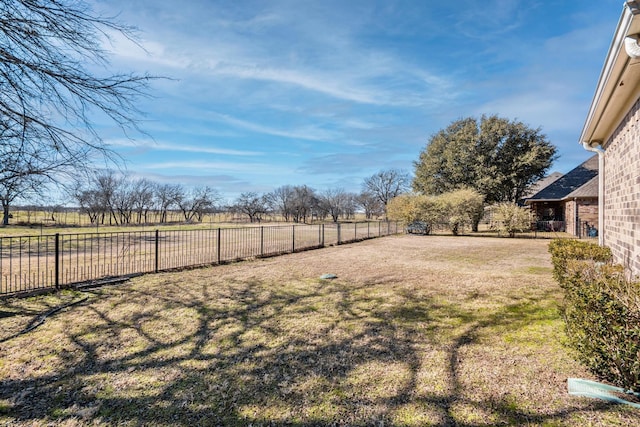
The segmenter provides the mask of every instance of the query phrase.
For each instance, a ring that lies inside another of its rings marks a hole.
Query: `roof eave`
[[[560,200],[562,201],[566,201],[576,199],[584,200],[585,199],[598,199],[598,196],[590,195],[584,195],[574,196],[568,195],[570,196],[566,196]]]
[[[619,117],[627,111],[636,100],[640,92],[640,61],[630,59],[624,47],[625,37],[640,33],[640,0],[627,0],[625,4],[613,39],[606,57],[582,132],[579,143],[606,143],[620,121]]]
[[[560,202],[563,200],[561,199],[527,199],[523,202],[526,204],[541,202]]]

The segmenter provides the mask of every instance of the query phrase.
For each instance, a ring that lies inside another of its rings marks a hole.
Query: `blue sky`
[[[552,169],[565,173],[590,156],[577,142],[623,4],[622,0],[574,1],[490,0],[486,1],[372,0],[273,1],[153,0],[95,0],[95,9],[139,28],[143,50],[119,37],[113,38],[111,64],[114,70],[144,72],[173,78],[152,83],[152,99],[141,100],[140,107],[146,114],[143,127],[153,138],[137,136],[133,142],[106,127],[104,140],[126,159],[130,173],[160,182],[180,183],[187,186],[210,185],[230,201],[243,191],[267,192],[283,185],[308,185],[320,191],[333,187],[359,192],[363,179],[382,169],[398,168],[413,172],[413,164],[431,135],[458,118],[493,114],[517,120],[542,130],[559,149],[559,158]]]

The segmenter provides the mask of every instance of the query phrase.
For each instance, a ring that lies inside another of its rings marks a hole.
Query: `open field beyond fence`
[[[50,289],[59,289],[73,285],[138,274],[227,262],[256,257],[263,257],[384,236],[403,231],[395,222],[366,222],[309,225],[267,226],[232,228],[219,228],[92,233],[82,233],[35,236],[0,237],[0,296]]]
[[[567,395],[567,377],[591,378],[564,347],[563,323],[556,308],[563,294],[552,278],[546,240],[401,235],[275,257],[194,270],[137,277],[122,285],[0,301],[0,424],[23,426],[63,425],[209,426],[311,426],[322,425],[391,426],[640,426],[640,412],[633,408]],[[47,311],[52,315],[36,329],[17,335]],[[325,272],[338,276],[333,280],[320,279]]]

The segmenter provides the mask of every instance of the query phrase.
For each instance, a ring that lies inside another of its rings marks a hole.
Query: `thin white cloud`
[[[223,64],[219,64],[212,68],[213,72],[220,75],[244,79],[252,79],[276,82],[295,86],[328,95],[334,98],[366,104],[380,105],[395,104],[399,101],[394,101],[387,95],[375,90],[369,90],[341,80],[334,75],[317,76],[316,73],[300,70],[268,68]]]
[[[255,175],[273,175],[277,169],[277,174],[283,174],[292,169],[280,165],[276,168],[273,164],[263,163],[222,162],[213,162],[198,160],[190,161],[171,161],[151,163],[135,166],[147,170],[156,171],[176,169],[179,170],[188,170],[192,172],[201,171],[207,173],[211,173],[211,171],[224,171],[236,173],[241,173]]]
[[[189,120],[188,125],[183,122],[179,125],[179,129],[176,129],[176,123],[172,122],[148,121],[143,123],[144,129],[149,131],[150,134],[166,133],[170,133],[178,131],[182,134],[199,137],[207,137],[229,139],[239,137],[238,133],[228,129],[222,129],[214,128],[207,122],[208,118],[207,113],[189,106],[180,109],[181,115],[180,119],[185,118]]]
[[[257,151],[235,150],[213,147],[206,146],[208,147],[180,144],[175,144],[163,142],[138,142],[125,139],[114,139],[107,141],[107,144],[113,147],[123,147],[141,149],[156,150],[180,152],[200,153],[205,154],[214,154],[238,156],[263,156],[265,153]]]
[[[168,50],[166,45],[156,40],[147,39],[134,42],[118,32],[112,31],[107,31],[106,34],[107,39],[103,41],[105,48],[109,50],[112,55],[122,61],[127,62],[133,61],[143,63],[155,67],[160,66],[178,69],[184,68],[185,63],[183,58],[176,55],[172,55]]]
[[[298,139],[316,141],[330,141],[340,137],[338,133],[328,130],[312,126],[305,127],[288,130],[275,128],[236,118],[226,114],[213,113],[213,116],[219,120],[236,127],[248,130],[252,132],[294,139]]]
[[[113,52],[123,62],[135,61],[148,68],[167,67],[174,77],[187,81],[196,79],[204,84],[218,82],[222,79],[269,82],[289,86],[270,88],[274,93],[290,91],[291,87],[324,95],[338,100],[376,106],[394,106],[417,107],[429,100],[448,98],[455,87],[445,75],[438,75],[414,64],[388,50],[383,50],[354,40],[355,35],[346,30],[327,29],[332,23],[306,15],[303,8],[283,15],[267,11],[237,21],[220,19],[213,10],[211,19],[217,23],[215,37],[194,31],[191,35],[173,32],[152,22],[145,28],[143,45],[147,52],[117,33],[112,36]],[[268,31],[280,31],[286,27],[294,40],[275,37]],[[299,25],[301,19],[307,24]]]
[[[537,7],[536,2],[523,2],[520,0],[486,0],[482,2],[472,1],[467,1],[459,5],[459,19],[456,25],[456,30],[470,39],[479,40],[486,40],[501,36],[510,32],[519,27],[523,24],[526,13],[526,9]]]

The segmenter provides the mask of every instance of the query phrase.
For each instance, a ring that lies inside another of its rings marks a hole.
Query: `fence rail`
[[[267,226],[222,229],[218,228],[192,230],[148,231],[64,234],[36,236],[0,237],[0,295],[11,295],[41,290],[56,289],[113,278],[205,265],[218,264],[257,257],[264,257],[356,241],[399,233],[403,229],[394,222],[364,222],[311,225]]]
[[[594,225],[585,221],[578,221],[579,226],[576,233],[571,233],[566,231],[566,223],[563,221],[538,221],[531,224],[531,226],[529,230],[514,233],[514,238],[524,238],[547,239],[566,238],[597,239],[598,231]],[[406,232],[412,234],[419,234],[448,235],[452,234],[450,225],[445,223],[437,223],[427,224],[423,222],[414,222],[405,227]],[[479,224],[479,231],[472,231],[470,224],[466,224],[457,231],[460,236],[495,237],[501,236],[496,226],[490,222],[483,222]]]

